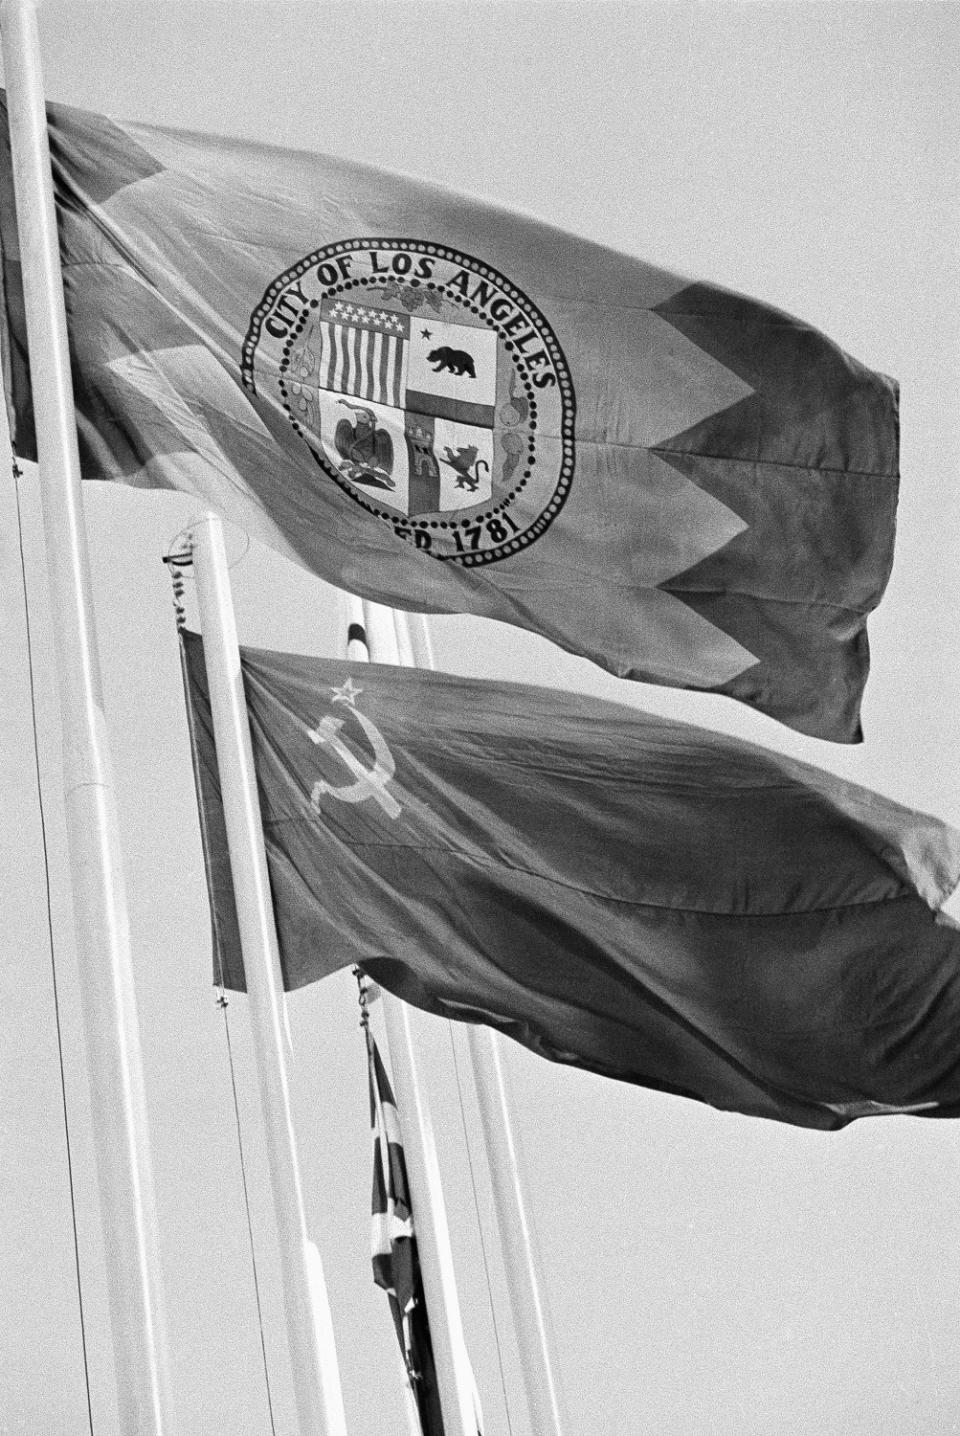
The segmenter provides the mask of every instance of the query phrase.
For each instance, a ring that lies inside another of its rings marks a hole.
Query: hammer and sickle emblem
[[[395,764],[385,739],[371,720],[351,706],[349,710],[360,725],[373,747],[375,760],[374,765],[369,769],[350,750],[338,735],[345,721],[326,715],[308,736],[317,745],[329,745],[354,776],[355,782],[341,786],[335,786],[322,779],[315,783],[311,795],[311,804],[319,810],[321,798],[326,794],[346,803],[358,803],[370,798],[377,802],[389,818],[394,819],[401,813],[401,807],[385,788],[395,774]]]

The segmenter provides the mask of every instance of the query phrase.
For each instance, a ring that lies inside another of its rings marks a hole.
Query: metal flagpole
[[[499,1036],[491,1028],[468,1023],[467,1034],[490,1171],[498,1227],[532,1430],[539,1436],[563,1436],[563,1412],[533,1236],[511,1116],[506,1079],[499,1050]],[[427,625],[420,615],[412,626],[404,612],[394,610],[394,623],[404,639],[399,648],[410,652],[412,666],[434,667]]]
[[[281,1275],[296,1399],[302,1436],[345,1436],[346,1426],[332,1326],[319,1254],[308,1238],[285,1062],[282,977],[270,891],[247,712],[221,523],[212,513],[192,525],[191,540],[217,758],[247,989],[279,1242]]]
[[[433,1127],[424,1091],[407,1005],[381,988],[386,1029],[398,1107],[401,1117],[413,1209],[445,1436],[478,1436],[473,1380],[467,1358]],[[397,665],[399,656],[390,610],[367,601],[353,600],[347,656]],[[365,639],[361,641],[355,630],[362,615]]]
[[[44,530],[63,734],[64,795],[83,1019],[121,1429],[153,1436],[173,1429],[156,1216],[148,1138],[147,1115],[117,814],[103,705],[80,486],[80,472],[34,0],[2,0],[0,18],[9,102],[10,134],[40,473]]]
[[[506,1277],[532,1430],[543,1436],[563,1436],[562,1402],[556,1375],[533,1238],[510,1113],[506,1080],[497,1043],[497,1034],[489,1028],[470,1023],[467,1035],[485,1140]]]

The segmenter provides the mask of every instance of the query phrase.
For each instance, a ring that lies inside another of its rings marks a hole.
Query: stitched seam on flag
[[[890,479],[897,480],[901,477],[898,471],[878,474],[870,471],[834,468],[819,464],[806,465],[774,460],[763,460],[694,451],[671,449],[661,445],[649,445],[599,440],[577,435],[577,443],[582,446],[587,445],[599,448],[633,450],[687,458],[695,457],[715,462],[736,464],[740,466],[800,469],[808,472],[860,477],[866,479]],[[119,269],[142,280],[166,302],[166,296],[141,270],[123,255],[118,253],[116,260],[104,257],[87,260],[65,260],[62,269]],[[116,243],[114,229],[99,220],[99,207],[95,205],[78,189],[78,193],[100,232],[112,243]]]
[[[775,799],[796,792],[797,781],[787,778],[779,782],[743,782],[723,794],[724,800],[764,793]],[[857,793],[845,795],[848,802],[856,805],[857,812],[846,812],[835,805],[845,788],[855,788],[854,784],[830,774],[838,789],[837,798],[832,802],[826,794],[816,793],[829,807],[831,814],[857,821],[859,814],[867,824],[873,822],[873,809],[869,802],[857,801]],[[579,765],[575,780],[578,785],[593,782],[615,787],[621,793],[626,783],[623,774],[602,766],[592,766],[579,754],[573,754]],[[495,758],[496,770],[527,775],[553,777],[557,772],[557,766],[540,765],[523,758],[498,753]],[[263,819],[264,829],[279,829],[290,823],[300,824],[314,820],[312,810],[310,815],[287,814]],[[678,796],[678,788],[668,780],[661,782],[647,778],[644,784],[644,793],[653,797]],[[718,796],[716,788],[707,781],[698,782],[688,781],[681,794],[713,799]],[[914,816],[911,810],[891,799],[883,799],[884,808],[908,820]],[[448,743],[447,752],[460,759],[469,759],[475,749],[468,743],[458,746]],[[411,746],[408,750],[412,758],[422,760],[429,750]],[[929,815],[920,814],[939,831],[950,826]],[[380,839],[375,846],[407,846],[403,843],[387,844]],[[623,733],[618,733],[621,743],[621,757],[624,751]],[[721,748],[716,755],[722,758],[727,756]],[[803,760],[797,759],[796,764],[802,768]],[[356,839],[356,846],[362,846],[362,840]],[[641,743],[639,758],[644,756]],[[960,884],[960,869],[956,881]]]
[[[681,599],[684,593],[703,595],[714,594],[725,597],[738,597],[809,610],[821,610],[865,618],[874,612],[882,596],[882,590],[868,606],[860,607],[804,598],[783,598],[758,590],[735,585],[699,589],[691,585],[681,586],[678,579],[705,560],[697,559],[686,568],[656,583],[639,583],[607,574],[598,580],[596,567],[585,562],[582,566],[568,561],[559,562],[542,560],[542,569],[551,572],[558,585],[572,574],[596,587],[628,595],[637,592],[657,592]],[[692,688],[702,689],[701,672],[695,667],[684,667],[679,659],[676,671],[690,679]],[[509,593],[518,611],[528,615],[531,610]],[[715,552],[720,555],[740,535],[736,535]],[[557,636],[540,624],[540,631],[557,642]],[[754,666],[763,660],[755,659]]]
[[[424,843],[408,844],[377,842],[356,842],[340,837],[338,842],[353,852],[365,851],[435,853],[451,856],[493,872],[502,871],[518,874],[571,892],[583,894],[607,902],[629,907],[668,913],[674,912],[741,919],[767,919],[835,912],[839,913],[874,908],[904,901],[917,901],[927,906],[916,892],[902,893],[891,897],[813,907],[772,909],[763,913],[727,908],[700,908],[689,905],[676,905],[619,897],[604,891],[576,885],[531,869],[502,862],[496,863],[458,848]],[[287,818],[264,823],[265,828],[295,823],[313,825],[308,819]]]
[[[643,448],[654,454],[672,455],[682,459],[703,459],[713,462],[736,465],[749,468],[778,468],[798,470],[818,474],[834,475],[844,478],[851,477],[869,480],[900,480],[900,471],[880,472],[850,468],[838,468],[818,463],[804,464],[782,460],[753,458],[746,456],[734,456],[716,453],[706,453],[701,450],[670,449],[660,445],[649,446],[624,444],[580,438],[580,446],[587,444],[604,448]]]
[[[489,863],[455,849],[417,847],[414,851],[432,851],[450,853],[491,871],[501,870],[518,874],[565,890],[590,896],[606,902],[628,907],[668,913],[672,912],[738,919],[767,919],[835,912],[840,913],[878,907],[901,901],[921,901],[916,894],[908,893],[893,897],[815,907],[775,909],[765,912],[755,912],[730,909],[699,908],[691,905],[681,906],[620,897],[590,888],[576,886],[563,880],[534,871],[504,863]]]
[[[62,262],[62,272],[84,270],[89,269],[118,270],[137,279],[149,291],[164,298],[161,292],[151,280],[132,264],[122,256],[118,255],[116,259],[67,260]]]
[[[672,587],[674,579],[666,579],[655,587],[677,596],[685,592],[702,596],[714,594],[723,597],[735,596],[759,600],[767,604],[821,610],[840,613],[848,613],[867,618],[873,611],[876,605],[863,608],[820,600],[776,597],[759,590],[739,587],[728,587],[722,588],[712,587],[698,588],[692,585]]]

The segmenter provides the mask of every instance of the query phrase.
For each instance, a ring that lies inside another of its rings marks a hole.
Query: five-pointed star
[[[363,690],[354,684],[352,677],[348,677],[340,687],[332,689],[334,703],[346,703],[352,707]]]
[[[423,337],[428,339],[432,337],[432,332],[428,329],[424,328],[421,332]]]

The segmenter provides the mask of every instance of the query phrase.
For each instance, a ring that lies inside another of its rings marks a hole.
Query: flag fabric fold
[[[394,1094],[370,1026],[365,1026],[374,1157],[373,1163],[371,1249],[373,1273],[376,1284],[386,1292],[408,1378],[424,1436],[443,1436],[444,1429],[439,1396],[399,1119]]]
[[[243,649],[242,663],[285,983],[292,989],[354,962],[390,991],[433,1013],[492,1025],[545,1057],[724,1109],[828,1130],[865,1114],[902,1111],[945,1117],[960,1112],[960,939],[956,925],[938,910],[960,877],[960,835],[944,824],[793,759],[717,734],[576,694],[408,670]],[[214,923],[217,972],[228,987],[243,985],[200,638],[185,633],[183,641]]]
[[[479,614],[530,629],[624,677],[729,694],[807,733],[854,742],[868,663],[866,618],[882,597],[892,561],[898,470],[897,385],[854,361],[822,334],[778,310],[437,187],[345,160],[107,119],[58,104],[48,109],[83,475],[197,493],[251,533],[344,589],[406,609]],[[6,127],[0,115],[0,244],[4,256],[1,342],[19,453],[31,458],[34,447],[20,268]]]

